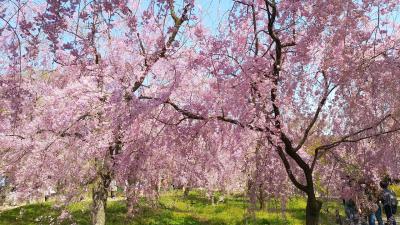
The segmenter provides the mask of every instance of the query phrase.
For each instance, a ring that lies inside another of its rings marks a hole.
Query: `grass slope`
[[[127,220],[125,216],[126,208],[123,200],[109,201],[107,207],[107,219],[106,224],[115,225],[237,225],[250,224],[254,225],[269,224],[277,225],[284,224],[299,225],[304,224],[305,216],[305,200],[301,198],[294,198],[289,201],[287,207],[286,218],[281,213],[279,203],[268,202],[270,210],[256,211],[256,220],[246,218],[246,201],[240,196],[226,198],[225,202],[212,206],[203,194],[198,191],[193,192],[186,198],[182,198],[182,192],[175,191],[166,193],[160,197],[160,206],[156,208],[152,208],[142,199],[138,215],[133,220]],[[73,219],[60,223],[55,220],[60,214],[60,211],[53,208],[51,203],[45,203],[33,204],[4,211],[0,213],[0,225],[32,225],[69,224],[90,225],[90,213],[89,209],[90,201],[83,201],[67,207],[73,216]],[[342,208],[338,203],[331,202],[323,204],[321,224],[327,225],[334,224],[334,218],[333,214],[336,208]]]

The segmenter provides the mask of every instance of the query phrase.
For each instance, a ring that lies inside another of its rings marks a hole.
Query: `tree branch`
[[[174,22],[174,29],[171,35],[168,39],[166,43],[162,48],[160,51],[156,52],[149,57],[151,58],[148,58],[145,54],[145,68],[142,76],[136,81],[131,89],[132,94],[136,92],[142,85],[144,81],[152,66],[160,59],[165,57],[166,56],[167,48],[169,48],[175,40],[181,26],[184,22],[188,20],[188,14],[191,8],[191,4],[187,4],[184,8],[181,17],[178,17],[174,11],[173,0],[169,0],[168,2],[170,9],[170,13],[172,18]],[[146,52],[144,48],[143,44],[139,38],[139,42],[141,50],[144,54]]]
[[[315,151],[314,158],[311,167],[312,171],[315,166],[317,159],[319,159],[331,149],[338,146],[343,143],[352,143],[359,142],[359,141],[383,135],[400,131],[400,127],[395,128],[387,131],[384,131],[360,137],[357,138],[356,136],[366,132],[373,129],[377,127],[387,120],[387,119],[392,117],[392,115],[388,114],[376,123],[370,126],[364,128],[360,130],[356,131],[344,136],[338,140],[324,145],[319,146],[313,151]],[[322,152],[320,154],[320,151],[324,151]]]
[[[188,119],[201,120],[210,120],[214,119],[232,124],[237,125],[243,128],[247,128],[254,131],[263,132],[267,131],[269,132],[273,132],[268,129],[267,130],[260,127],[254,126],[250,124],[243,123],[238,120],[231,118],[224,116],[226,115],[214,116],[204,116],[194,112],[184,109],[180,107],[176,104],[168,99],[164,101],[163,102],[160,98],[156,98],[147,96],[140,96],[139,99],[143,99],[152,100],[162,101],[163,104],[165,104],[169,105]]]
[[[291,169],[290,164],[283,151],[281,147],[276,145],[277,151],[285,167],[285,169],[289,177],[289,178],[296,187],[304,192],[308,191],[307,190],[307,186],[300,183],[296,178],[293,173]]]
[[[298,145],[296,146],[294,150],[297,151],[303,146],[306,141],[308,137],[309,133],[315,124],[322,109],[325,104],[327,99],[329,95],[337,86],[335,86],[329,90],[329,86],[327,82],[327,81],[324,70],[322,73],[324,76],[325,85],[325,89],[324,94],[320,101],[312,119],[306,129],[303,136],[300,141]]]

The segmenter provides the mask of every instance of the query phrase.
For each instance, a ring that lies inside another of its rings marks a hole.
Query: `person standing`
[[[110,191],[111,197],[113,200],[116,196],[117,191],[118,189],[117,185],[116,180],[112,180],[110,184]]]
[[[354,189],[354,180],[347,176],[346,178],[347,182],[345,182],[345,184],[342,189],[342,197],[344,209],[346,216],[346,223],[351,224],[358,224],[359,220],[359,217],[357,208],[355,200],[355,193],[353,189]]]
[[[378,221],[378,225],[384,225],[382,217],[382,207],[380,203],[380,201],[377,202],[378,208],[378,209],[375,213],[376,220]]]
[[[379,225],[383,225],[382,214],[382,210],[379,199],[380,195],[381,194],[377,185],[371,180],[367,182],[366,181],[366,186],[365,193],[367,197],[370,204],[371,213],[368,216],[368,221],[369,225],[375,225],[375,219],[377,220],[378,224]]]
[[[383,205],[383,208],[387,218],[387,224],[390,225],[396,225],[395,217],[394,214],[396,213],[397,209],[397,200],[396,196],[394,192],[388,189],[389,183],[388,181],[381,181],[380,183],[380,187],[383,189],[381,194],[380,199]]]
[[[377,198],[376,200],[373,195],[371,185],[367,185],[367,183],[363,181],[361,181],[359,185],[359,189],[360,188],[356,197],[356,204],[358,208],[359,213],[362,224],[376,225],[375,224],[375,214],[378,210]]]

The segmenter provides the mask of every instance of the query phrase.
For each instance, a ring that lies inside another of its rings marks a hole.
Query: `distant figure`
[[[342,218],[340,214],[338,209],[336,209],[335,212],[336,223],[340,225],[343,225],[344,223]]]
[[[44,192],[44,200],[46,201],[50,200],[48,199],[55,194],[56,194],[56,192],[52,187],[48,187]]]
[[[113,200],[116,196],[117,188],[118,190],[116,180],[112,180],[110,184],[110,190],[111,198],[113,198]]]
[[[387,224],[390,225],[396,225],[395,217],[394,214],[396,213],[397,209],[397,200],[396,196],[394,192],[388,189],[389,183],[388,181],[381,181],[379,186],[383,189],[381,194],[380,199],[383,205],[383,208],[387,218]]]
[[[0,205],[1,207],[4,203],[6,199],[7,193],[8,195],[7,190],[7,186],[6,177],[1,175],[0,173]]]
[[[355,197],[354,194],[353,190],[354,186],[354,180],[347,176],[346,179],[347,181],[345,186],[343,187],[342,192],[342,199],[346,217],[345,222],[346,220],[346,224],[358,224],[359,222],[359,216],[354,197]]]
[[[345,207],[346,220],[351,224],[358,224],[359,220],[359,213],[358,215],[356,204],[354,200],[352,199],[343,199],[344,209]]]
[[[377,220],[379,225],[383,225],[383,221],[381,215],[381,209],[379,203],[379,199],[380,193],[379,195],[378,187],[371,181],[368,182],[363,182],[360,184],[361,190],[359,193],[359,196],[357,204],[358,205],[360,209],[360,213],[362,216],[364,220],[368,221],[368,225],[375,225],[375,220]]]
[[[372,211],[368,216],[368,221],[369,225],[375,225],[375,220],[377,220],[379,225],[383,225],[382,214],[382,208],[379,200],[380,196],[380,193],[378,185],[377,185],[371,180],[369,180],[366,184],[365,193],[371,206],[372,206]]]
[[[222,195],[220,196],[219,197],[217,203],[217,204],[222,203],[224,203],[225,199],[226,198]]]

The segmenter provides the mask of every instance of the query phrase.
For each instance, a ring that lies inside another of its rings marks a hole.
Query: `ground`
[[[246,218],[246,203],[243,197],[239,196],[226,197],[225,202],[212,206],[203,193],[198,191],[192,192],[187,198],[183,198],[182,192],[175,191],[163,194],[160,199],[160,205],[155,208],[150,206],[144,201],[141,202],[140,211],[135,218],[131,220],[127,220],[125,216],[126,208],[123,199],[110,200],[107,209],[107,225],[241,225],[246,224],[251,225],[271,224],[275,225],[284,224],[288,224],[297,225],[304,224],[305,216],[305,200],[302,198],[291,198],[288,204],[286,215],[283,216],[277,201],[268,201],[268,209],[256,211],[256,220]],[[60,214],[59,210],[54,209],[51,202],[33,204],[6,210],[0,213],[0,225],[38,225],[57,224],[56,219]],[[84,201],[70,205],[68,209],[74,217],[72,219],[60,224],[70,224],[74,222],[80,225],[90,225],[89,207],[90,201]],[[321,224],[328,225],[335,224],[335,209],[341,209],[340,204],[335,202],[324,203],[322,211],[322,218]]]

